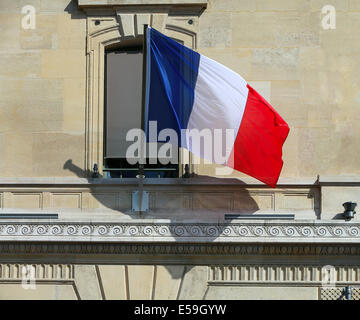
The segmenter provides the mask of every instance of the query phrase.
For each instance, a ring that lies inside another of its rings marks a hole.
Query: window
[[[142,40],[132,40],[130,41],[123,41],[120,46],[110,48],[105,51],[105,98],[104,131],[104,166],[103,171],[105,177],[118,178],[126,178],[135,177],[138,173],[138,165],[131,165],[127,162],[126,155],[127,148],[134,142],[126,140],[126,135],[128,131],[134,128],[141,128],[142,100],[142,71],[143,55]],[[162,165],[158,160],[155,164],[151,164],[148,158],[147,163],[144,167],[145,177],[155,177],[162,178],[179,176],[179,166],[175,164]]]

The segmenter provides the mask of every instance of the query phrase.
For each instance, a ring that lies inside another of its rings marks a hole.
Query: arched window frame
[[[183,43],[194,50],[196,50],[197,46],[198,14],[191,15],[187,13],[183,15],[169,15],[169,10],[165,8],[164,10],[157,9],[152,12],[146,12],[134,9],[130,14],[128,10],[117,10],[115,15],[111,13],[100,15],[89,15],[87,19],[87,68],[86,72],[87,76],[86,109],[86,135],[85,158],[85,166],[86,172],[90,175],[94,165],[96,163],[98,167],[100,175],[103,175],[103,163],[104,155],[103,151],[104,143],[104,102],[105,62],[105,55],[106,49],[115,46],[125,40],[138,38],[143,36],[143,25],[146,24],[155,28],[170,37]],[[182,149],[181,151],[180,172],[183,172],[185,163],[191,163],[191,155]]]

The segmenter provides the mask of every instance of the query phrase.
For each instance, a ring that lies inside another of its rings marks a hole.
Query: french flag
[[[272,187],[276,186],[283,165],[282,156],[282,147],[289,133],[289,128],[287,124],[266,100],[258,93],[238,74],[221,64],[186,47],[164,35],[153,28],[148,28],[146,32],[147,59],[145,108],[146,130],[149,121],[156,121],[158,133],[164,129],[174,129],[180,138],[180,145],[197,155],[214,163],[222,164],[251,176]],[[200,143],[191,143],[187,133],[193,129],[202,130],[211,130],[221,133],[219,137],[214,134],[213,145],[221,144],[226,146],[221,150],[224,157],[218,157],[213,148],[208,148]]]

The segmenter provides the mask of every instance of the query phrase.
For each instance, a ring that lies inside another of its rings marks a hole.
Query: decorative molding
[[[191,39],[191,46],[195,51],[197,48],[197,35],[194,31],[186,29],[182,27],[170,24],[167,24],[166,27],[167,30],[172,30],[170,31],[178,32],[181,34],[188,35]]]
[[[323,265],[303,265],[260,264],[256,265],[237,265],[215,266],[208,266],[208,285],[247,285],[256,286],[267,285],[265,286],[274,285],[279,286],[283,285],[302,286],[321,286],[323,280],[326,284],[329,279],[329,274],[322,271]],[[334,266],[332,272],[333,279],[336,285],[348,285],[346,284],[360,285],[360,266]]]
[[[33,270],[34,280],[39,281],[57,281],[61,282],[74,280],[74,266],[69,264],[0,264],[0,282],[7,281],[21,281],[23,278],[23,267],[27,268],[29,265]]]
[[[342,176],[338,175],[340,176],[319,176],[318,181],[319,185],[324,186],[360,186],[360,175]]]
[[[85,255],[112,255],[123,259],[125,255],[134,255],[137,257],[135,263],[139,263],[138,256],[150,257],[151,264],[154,260],[154,256],[166,255],[168,263],[176,260],[168,259],[170,254],[179,259],[183,262],[184,256],[191,256],[191,261],[195,262],[194,257],[202,257],[200,261],[204,262],[203,258],[206,256],[216,257],[215,256],[237,257],[242,256],[262,257],[260,258],[281,256],[288,257],[307,257],[326,258],[330,256],[353,257],[357,259],[360,255],[360,246],[355,244],[350,244],[346,246],[337,244],[282,244],[284,243],[271,244],[265,243],[260,245],[248,244],[202,243],[198,244],[184,243],[108,243],[78,242],[74,243],[66,242],[33,242],[24,240],[15,242],[0,242],[0,256],[4,255],[8,256],[21,254],[30,256],[24,256],[21,258],[32,258],[36,255],[76,255],[78,261]],[[44,258],[54,259],[54,256],[48,256]]]
[[[323,243],[360,243],[360,223],[326,222],[317,221],[307,222],[292,221],[290,222],[262,221],[250,222],[245,220],[240,223],[190,223],[152,222],[131,220],[126,222],[64,222],[10,222],[0,221],[0,241],[40,241],[89,242],[176,242],[209,243],[213,242],[234,243]]]

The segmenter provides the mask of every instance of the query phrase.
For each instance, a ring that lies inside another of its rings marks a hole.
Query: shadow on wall
[[[70,1],[66,7],[65,6],[64,11],[70,14],[72,19],[82,19],[86,18],[86,14],[78,8],[78,5],[77,0],[70,0]]]
[[[215,209],[216,214],[210,209],[203,210],[196,216],[196,211],[191,209],[183,209],[189,211],[189,215],[195,223],[208,222],[214,222],[214,216],[216,219],[215,223],[224,219],[224,213],[230,213],[229,210],[219,208]],[[138,219],[148,218],[155,219],[166,219],[170,220],[170,223],[174,223],[179,222],[180,219],[172,209],[165,210],[167,215],[159,214],[157,210],[150,211],[150,216],[141,216],[137,213],[130,212],[130,207],[128,211],[120,211],[135,220]],[[242,195],[238,200],[244,204],[247,209],[245,209],[241,212],[231,212],[238,214],[251,214],[259,210],[259,208],[257,204],[245,188],[241,188],[238,193]],[[71,158],[64,163],[63,169],[70,171],[80,178],[89,177],[92,175],[90,174],[73,163]],[[113,210],[108,203],[104,202],[104,198],[98,196],[98,192],[99,184],[96,184],[97,192],[94,192],[95,186],[91,187],[90,188],[92,195],[95,199],[105,207]],[[225,179],[205,176],[197,176],[194,178],[189,178],[185,180],[196,179],[201,180],[202,178],[206,179],[206,183],[212,184],[212,182],[220,182]],[[184,277],[184,274],[180,273],[179,272],[178,268],[169,267],[167,269],[172,278],[176,279],[180,277]],[[99,173],[99,178],[96,179],[92,178],[86,178],[90,184],[101,182],[98,180],[110,180],[111,178],[104,179]],[[169,231],[174,237],[174,239],[179,239],[179,235],[174,233],[174,228]],[[218,238],[218,234],[208,238],[210,242],[214,241]],[[244,182],[234,179],[238,185],[245,184]],[[188,266],[185,268],[187,273],[191,270],[192,266]],[[224,227],[226,227],[226,222],[230,223],[230,220],[224,220]],[[222,186],[218,185],[221,191]],[[138,188],[134,185],[134,189]],[[170,211],[172,215],[168,215]],[[202,185],[206,187],[206,184]],[[144,189],[146,190],[146,184]]]
[[[248,191],[244,188],[239,189],[237,193],[238,197],[236,201],[240,209],[234,210],[226,209],[220,198],[219,203],[215,202],[211,202],[214,208],[213,208],[206,203],[207,198],[200,199],[196,206],[201,215],[201,221],[206,222],[207,218],[206,213],[201,211],[216,212],[219,214],[215,217],[218,219],[223,219],[223,214],[226,213],[247,214],[252,214],[260,209],[259,208],[255,200],[250,195]],[[71,158],[64,163],[63,168],[64,170],[68,170],[75,174],[78,177],[87,179],[90,184],[96,183],[97,189],[99,186],[98,182],[105,181],[109,181],[113,178],[105,178],[99,173],[97,178],[90,178],[91,172],[84,170],[72,162]],[[203,180],[205,184],[199,184],[199,187],[203,187],[207,185],[218,185],[220,191],[226,194],[226,191],[222,191],[222,185],[217,183],[224,181],[225,183],[233,182],[235,186],[247,185],[239,179],[220,178],[197,175],[193,177],[184,179],[188,182],[192,181],[199,181]],[[114,210],[104,198],[99,196],[98,192],[92,192],[94,187],[90,186],[90,189],[94,198],[103,206],[112,210]],[[156,209],[151,211],[151,218],[171,219],[171,216],[164,216],[159,210],[155,208]],[[135,219],[139,219],[139,215],[132,212],[130,207],[128,210],[120,212],[127,214]],[[210,215],[212,219],[210,219],[213,223],[215,215]],[[182,210],[195,211],[192,209],[184,209],[178,208]],[[211,192],[209,192],[209,200],[211,201]],[[137,185],[134,185],[134,189],[137,189]],[[165,211],[170,212],[171,208]],[[131,183],[133,185],[134,178]],[[182,180],[185,178],[178,178]],[[146,191],[146,184],[144,188]]]

